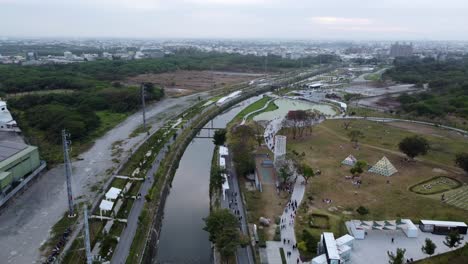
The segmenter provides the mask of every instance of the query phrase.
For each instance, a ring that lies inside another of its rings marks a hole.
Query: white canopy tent
[[[220,157],[229,155],[229,152],[227,147],[221,146],[219,148],[219,155]]]
[[[219,160],[219,166],[224,169],[225,167],[226,169],[226,165],[225,158],[222,158],[222,156]]]
[[[111,187],[108,192],[107,192],[105,196],[106,198],[106,200],[112,201],[116,199],[117,199],[117,198],[120,194],[122,190],[118,188],[112,187]]]
[[[102,211],[106,211],[104,212],[110,211],[112,210],[114,203],[110,201],[104,200],[102,200],[99,207],[100,209],[100,215],[102,218]]]
[[[226,191],[230,189],[227,177],[227,174],[222,174],[222,176],[224,179],[224,181],[222,185],[223,194],[223,198],[225,201],[226,197]]]
[[[409,237],[418,237],[418,230],[416,226],[412,222],[410,219],[400,219],[398,220],[371,221],[353,220],[351,221],[354,227],[351,229],[354,237],[358,237],[360,239],[364,239],[362,232],[365,230],[401,230]]]
[[[389,160],[384,156],[383,158],[379,160],[376,164],[369,169],[369,173],[370,172],[383,175],[388,177],[392,175],[397,172],[399,172],[397,170]]]

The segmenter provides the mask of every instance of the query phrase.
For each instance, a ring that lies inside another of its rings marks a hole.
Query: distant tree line
[[[122,80],[128,77],[148,73],[160,73],[178,70],[208,70],[251,71],[264,71],[265,58],[260,56],[218,53],[209,53],[182,51],[174,55],[169,55],[162,58],[134,60],[125,61],[121,60],[101,60],[83,63],[77,63],[62,65],[58,64],[37,66],[0,65],[0,92],[13,93],[32,91],[58,89],[69,89],[80,90],[98,86],[104,86],[111,81]],[[320,55],[313,57],[309,57],[298,60],[284,59],[278,56],[268,55],[268,70],[273,71],[303,67],[309,67],[321,63],[330,63],[340,60],[334,55]]]
[[[468,57],[458,60],[451,59],[446,61],[440,61],[430,58],[423,59],[411,57],[412,58],[397,58],[394,62],[394,67],[388,70],[384,74],[384,78],[393,80],[398,82],[415,84],[421,88],[424,84],[428,84],[428,90],[424,92],[412,94],[402,94],[398,99],[402,106],[402,111],[420,116],[435,117],[443,117],[448,114],[454,115],[466,118],[468,117]]]

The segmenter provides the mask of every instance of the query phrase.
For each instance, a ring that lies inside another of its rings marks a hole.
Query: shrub
[[[355,210],[361,215],[365,215],[369,213],[369,211],[366,207],[362,206],[360,206]]]

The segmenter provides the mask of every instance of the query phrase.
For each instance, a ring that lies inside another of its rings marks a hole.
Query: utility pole
[[[84,211],[84,222],[85,240],[86,259],[87,260],[86,263],[88,264],[92,264],[92,259],[90,241],[89,228],[88,221],[87,206],[85,206]]]
[[[68,198],[69,210],[69,217],[75,217],[74,210],[73,194],[72,192],[71,181],[72,171],[71,162],[69,156],[69,149],[71,142],[69,139],[70,135],[69,132],[68,134],[64,128],[62,131],[62,137],[63,149],[64,159],[65,171],[67,187]]]
[[[146,117],[145,100],[145,86],[142,82],[141,87],[141,94],[142,106],[143,122],[143,130],[146,131]]]

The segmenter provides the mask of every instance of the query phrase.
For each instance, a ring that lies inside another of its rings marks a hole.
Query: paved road
[[[238,178],[230,156],[226,158],[226,163],[228,174],[230,175],[228,178],[230,189],[227,193],[225,200],[222,200],[221,204],[223,208],[230,208],[235,215],[237,209],[239,212],[238,217],[241,217],[240,226],[242,232],[246,235],[248,235],[248,227],[246,219],[246,215],[242,197],[239,189],[239,185]],[[238,247],[236,255],[237,263],[242,264],[251,264],[255,263],[253,258],[251,245],[244,248]],[[233,201],[233,203],[229,207],[229,201]]]
[[[142,198],[134,201],[132,208],[127,219],[127,225],[120,236],[119,242],[112,257],[111,263],[117,263],[115,264],[125,263],[137,228],[138,222],[138,218],[140,215],[145,203],[145,198],[154,181],[154,175],[159,168],[160,162],[164,158],[166,153],[167,147],[173,143],[172,138],[169,143],[168,141],[161,150],[156,157],[155,161],[152,166],[147,172],[146,179],[141,186],[140,191]]]
[[[66,192],[63,166],[58,166],[48,171],[43,175],[27,190],[21,195],[11,201],[6,208],[0,209],[0,258],[2,263],[17,263],[21,264],[36,263],[40,257],[39,250],[42,243],[46,241],[51,228],[64,214],[67,210]],[[129,135],[141,124],[141,113],[135,113],[96,141],[90,149],[80,155],[80,160],[73,161],[73,186],[74,196],[78,201],[93,200],[96,194],[90,191],[92,186],[102,182],[109,177],[108,170],[115,168],[117,164],[111,160],[117,158],[120,162],[129,154],[131,149],[144,139],[144,134],[130,139]],[[148,123],[152,124],[152,132],[163,126],[163,121],[172,115],[179,113],[196,101],[198,96],[207,97],[208,93],[202,93],[185,97],[165,99],[147,108]],[[122,141],[123,154],[117,157],[112,155],[112,142]]]

